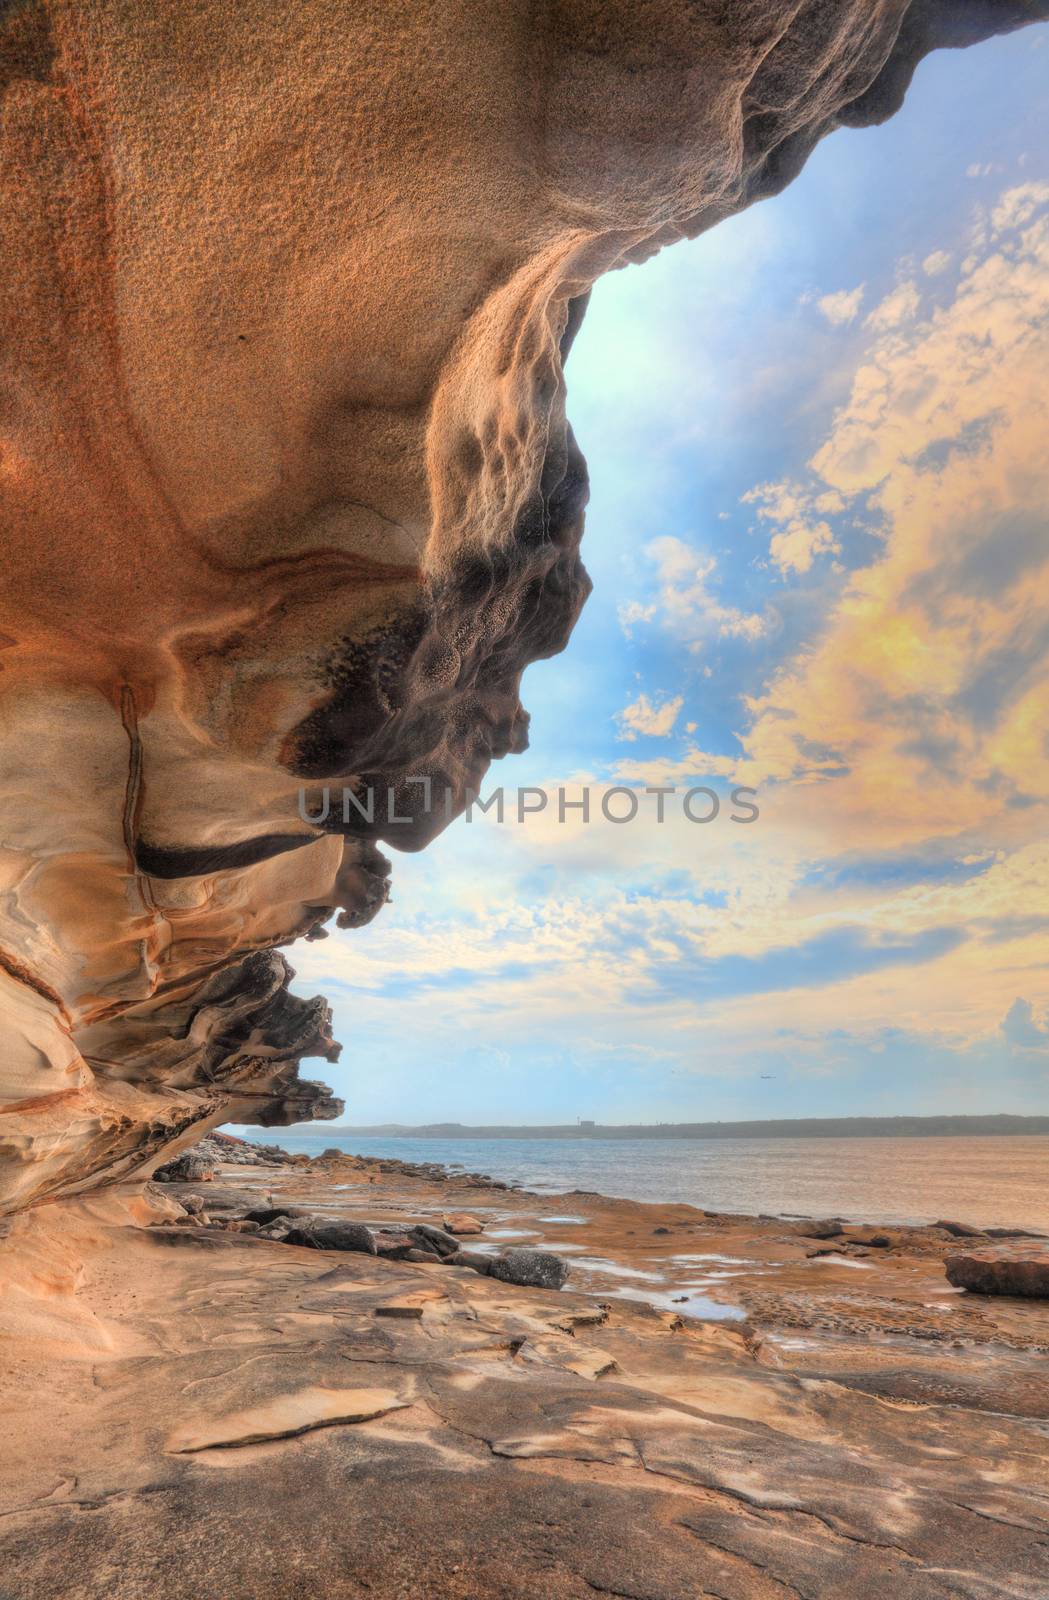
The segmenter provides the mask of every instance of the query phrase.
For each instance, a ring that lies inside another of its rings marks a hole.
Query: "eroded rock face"
[[[562,364],[595,276],[700,230],[787,183],[826,131],[880,120],[895,110],[920,56],[1047,15],[1044,0],[560,0],[420,7],[405,0],[313,0],[295,9],[170,0],[12,0],[0,13],[4,169],[0,466],[5,554],[0,616],[0,1009],[0,1206],[6,1209],[149,1170],[207,1128],[234,1117],[271,1125],[339,1112],[328,1090],[297,1075],[301,1058],[336,1056],[326,1003],[293,998],[280,946],[337,918],[360,926],[385,902],[388,864],[377,843],[417,850],[463,807],[493,758],[525,747],[528,723],[517,693],[524,666],[563,647],[588,589],[578,552],[587,474],[565,418]],[[344,786],[380,797],[378,818],[323,799]]]
[[[975,1293],[1027,1297],[1049,1298],[1049,1241],[1042,1243],[1016,1243],[1009,1246],[968,1249],[947,1257],[945,1265],[947,1279],[952,1285]]]

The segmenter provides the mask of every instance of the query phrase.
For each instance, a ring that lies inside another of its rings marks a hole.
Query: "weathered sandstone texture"
[[[1048,1302],[960,1295],[943,1282],[943,1256],[957,1245],[943,1228],[899,1229],[899,1243],[867,1251],[865,1230],[846,1224],[833,1257],[818,1257],[787,1222],[580,1196],[541,1196],[495,1188],[465,1174],[436,1179],[421,1169],[344,1157],[340,1162],[223,1165],[200,1193],[208,1215],[185,1215],[191,1185],[124,1186],[9,1218],[10,1244],[26,1275],[7,1290],[8,1325],[0,1381],[0,1587],[13,1600],[587,1600],[1044,1600],[1049,1591]],[[512,1233],[536,1254],[569,1251],[573,1273],[562,1290],[517,1286],[446,1261],[281,1244],[230,1218],[303,1210],[343,1230],[383,1223],[433,1236],[444,1213],[467,1200],[485,1226],[491,1259]]]
[[[0,605],[0,1207],[7,1210],[147,1172],[206,1129],[232,1117],[272,1125],[337,1111],[327,1088],[297,1076],[302,1057],[335,1058],[326,1003],[292,998],[281,946],[337,920],[357,927],[385,902],[388,864],[378,845],[419,850],[463,805],[493,758],[524,747],[528,723],[517,693],[524,665],[562,648],[588,590],[578,552],[587,475],[566,420],[562,364],[595,276],[705,228],[787,183],[824,133],[888,117],[928,49],[966,44],[1047,14],[1046,0],[448,0],[305,0],[295,7],[194,0],[10,0],[0,7],[0,150],[3,160],[0,434],[4,582]],[[378,799],[372,821],[340,802],[342,785]]]
[[[1012,1245],[971,1249],[951,1255],[946,1260],[946,1275],[951,1284],[977,1293],[1013,1296],[1049,1298],[1049,1243],[1016,1243]]]

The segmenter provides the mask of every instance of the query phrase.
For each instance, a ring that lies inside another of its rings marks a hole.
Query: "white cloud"
[[[655,617],[657,609],[655,604],[645,605],[637,601],[630,601],[618,606],[618,618],[622,632],[628,638],[632,637],[632,630],[638,623],[650,623]]]
[[[1042,206],[1049,202],[1049,182],[1030,182],[1012,188],[1004,192],[992,212],[992,224],[996,234],[1026,226]]]
[[[825,295],[817,300],[816,305],[828,322],[835,326],[845,325],[853,321],[859,313],[865,291],[865,285],[861,284],[851,291],[841,290]]]
[[[973,179],[985,177],[991,174],[995,169],[993,163],[972,163],[966,169],[966,177]]]
[[[710,589],[710,582],[716,571],[716,558],[700,552],[680,539],[667,535],[653,540],[646,548],[646,554],[655,562],[660,583],[659,610],[664,624],[687,641],[694,651],[706,635],[741,638],[753,642],[767,632],[770,620],[762,614],[745,612],[739,608],[723,604]]]
[[[744,502],[758,504],[758,516],[780,525],[770,541],[769,552],[772,562],[784,574],[792,571],[802,575],[810,570],[817,555],[840,552],[841,546],[825,516],[843,511],[846,502],[837,491],[811,492],[794,480],[758,485],[742,497]]]
[[[924,258],[922,265],[923,271],[929,276],[937,276],[943,273],[950,264],[952,258],[949,252],[942,250],[936,250]]]
[[[920,306],[920,294],[914,282],[908,279],[897,286],[865,319],[865,325],[877,332],[886,332],[913,318]]]
[[[623,740],[633,741],[639,734],[648,737],[666,737],[672,732],[675,722],[683,704],[683,695],[670,699],[657,697],[653,703],[643,692],[635,702],[628,705],[615,716],[621,727],[618,737]]]

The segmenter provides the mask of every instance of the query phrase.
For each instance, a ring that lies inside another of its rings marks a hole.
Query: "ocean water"
[[[357,1154],[456,1165],[551,1195],[582,1189],[640,1201],[683,1202],[705,1209],[753,1214],[837,1216],[850,1220],[892,1223],[927,1222],[947,1218],[975,1225],[1049,1229],[1049,1136],[927,1138],[681,1139],[453,1139],[362,1136],[320,1128],[308,1132],[244,1130],[249,1138],[278,1139],[287,1149],[315,1155],[332,1146]]]

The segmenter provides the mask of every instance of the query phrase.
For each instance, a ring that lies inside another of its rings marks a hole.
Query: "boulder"
[[[444,1229],[449,1234],[459,1236],[468,1236],[481,1234],[484,1230],[484,1224],[478,1218],[466,1213],[452,1213],[443,1217]]]
[[[374,1231],[375,1250],[378,1255],[387,1259],[400,1260],[408,1259],[411,1251],[419,1248],[418,1240],[414,1234],[406,1229],[381,1228]]]
[[[489,1267],[490,1275],[502,1281],[526,1287],[560,1290],[566,1281],[569,1271],[568,1263],[561,1257],[551,1252],[525,1248],[515,1248],[493,1259]]]
[[[289,1230],[285,1236],[285,1242],[310,1248],[372,1254],[377,1254],[375,1236],[365,1224],[340,1221],[329,1221],[315,1218],[301,1222]]]
[[[453,1256],[444,1257],[444,1265],[456,1267],[469,1268],[482,1275],[488,1275],[491,1269],[493,1258],[478,1251],[460,1250]]]
[[[447,1232],[428,1224],[417,1224],[411,1230],[421,1248],[442,1257],[452,1256],[460,1249],[457,1239]]]
[[[156,1169],[153,1175],[154,1181],[161,1183],[182,1182],[207,1182],[213,1180],[217,1164],[205,1155],[201,1154],[194,1150],[188,1150]]]
[[[1007,1246],[994,1246],[970,1249],[947,1256],[945,1264],[947,1279],[953,1286],[984,1294],[1049,1298],[1049,1243],[1018,1243]]]
[[[939,1220],[933,1225],[937,1228],[946,1232],[952,1236],[960,1238],[979,1237],[983,1231],[964,1223],[948,1220]]]

